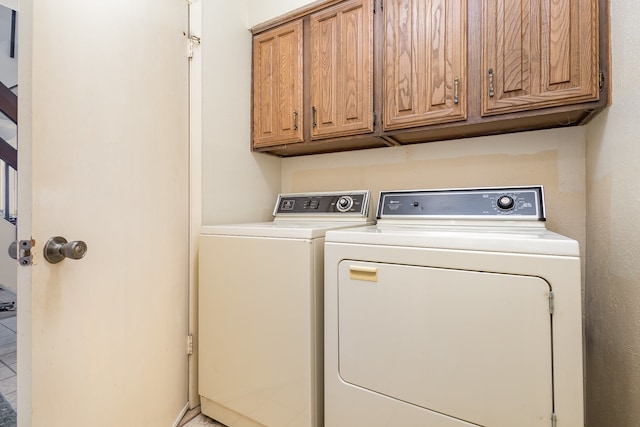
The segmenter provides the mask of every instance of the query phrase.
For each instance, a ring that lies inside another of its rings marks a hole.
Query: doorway
[[[17,101],[18,79],[17,36],[18,13],[15,5],[0,3],[0,248],[5,250],[0,258],[0,427],[12,427],[16,425],[17,391],[17,363],[16,348],[17,328],[16,305],[17,276],[16,260],[11,258],[17,254],[11,245],[16,239],[17,205]]]

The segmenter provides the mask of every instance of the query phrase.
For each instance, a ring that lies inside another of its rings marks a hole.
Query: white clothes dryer
[[[369,191],[343,191],[331,193],[283,194],[277,198],[273,221],[261,223],[206,226],[202,228],[199,259],[199,389],[202,412],[230,427],[323,427],[323,310],[324,236],[328,230],[373,223],[368,217]]]
[[[580,261],[578,242],[546,230],[542,186],[480,189],[455,189],[382,192],[378,201],[378,225],[327,232],[325,250],[325,427],[530,427],[583,426],[583,375]]]

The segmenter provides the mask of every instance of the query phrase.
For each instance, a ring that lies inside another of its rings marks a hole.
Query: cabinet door
[[[253,115],[254,147],[260,147],[299,142],[303,142],[302,109],[303,82],[302,77],[303,61],[302,32],[302,19],[261,34],[254,37],[253,44]]]
[[[483,0],[483,74],[482,115],[488,115],[597,100],[599,96],[598,65],[598,0]]]
[[[384,129],[388,130],[461,120],[466,119],[466,30],[466,0],[387,0],[384,5],[385,40],[384,45]]]
[[[312,128],[311,133],[313,139],[368,133],[373,131],[373,19],[372,0],[351,0],[311,15],[310,21],[311,69],[311,82]]]

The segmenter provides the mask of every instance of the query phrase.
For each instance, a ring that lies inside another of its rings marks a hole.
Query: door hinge
[[[375,111],[373,114],[373,126],[375,127],[377,124],[377,114]]]
[[[553,427],[557,427],[557,417],[555,413],[552,413],[551,420],[551,426]]]
[[[376,11],[376,6],[377,2],[378,1],[374,0],[373,5],[373,12],[375,15]]]
[[[554,293],[555,292],[551,291],[549,293],[549,308],[550,314],[553,314],[554,312]]]
[[[195,47],[200,45],[201,43],[201,38],[198,36],[194,35],[190,35],[189,37],[188,35],[188,58],[193,58],[194,49]]]
[[[605,77],[604,72],[600,70],[599,73],[599,90],[602,91],[604,87],[605,83]]]
[[[192,355],[193,353],[193,337],[192,335],[188,335],[187,338],[187,353],[188,355]]]

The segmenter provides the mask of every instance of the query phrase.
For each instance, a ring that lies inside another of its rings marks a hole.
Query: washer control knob
[[[502,210],[508,210],[513,209],[515,205],[515,201],[512,197],[507,195],[503,195],[498,199],[497,204],[498,208]]]
[[[341,196],[338,200],[336,204],[336,209],[340,212],[347,212],[353,207],[354,203],[354,202],[351,196]]]

